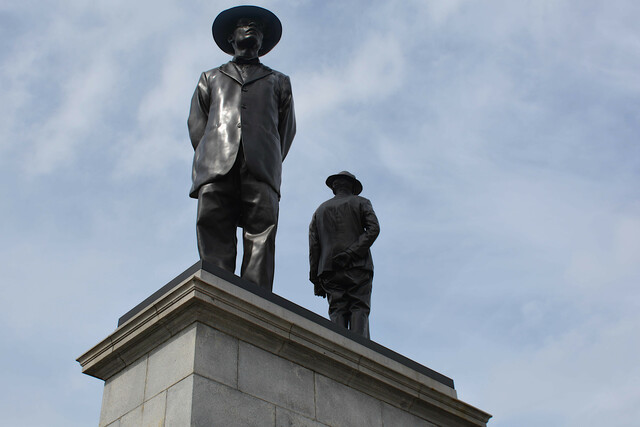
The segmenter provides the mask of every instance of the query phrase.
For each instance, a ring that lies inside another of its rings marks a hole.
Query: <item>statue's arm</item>
[[[360,207],[361,220],[364,228],[363,233],[359,236],[358,240],[351,245],[345,250],[353,259],[360,259],[364,258],[368,255],[368,251],[378,236],[380,231],[379,223],[376,215],[369,200],[363,198]]]
[[[281,145],[282,159],[284,160],[292,144],[296,131],[296,124],[294,106],[291,84],[290,80],[288,76],[283,76],[281,83],[281,89],[279,111],[279,118],[278,129],[280,137]]]
[[[318,238],[318,234],[316,224],[316,215],[314,214],[311,221],[309,228],[309,262],[310,266],[309,279],[312,283],[316,284],[319,283],[318,271],[318,267],[320,254],[320,247]]]
[[[314,295],[326,298],[327,296],[326,291],[323,289],[320,278],[318,274],[318,268],[320,253],[320,248],[316,223],[316,216],[314,213],[309,229],[309,252],[310,270],[309,279],[314,285]]]
[[[204,134],[208,119],[208,114],[210,102],[210,97],[206,74],[203,72],[200,77],[199,81],[192,98],[190,111],[188,119],[188,126],[191,143],[194,149],[197,147]]]

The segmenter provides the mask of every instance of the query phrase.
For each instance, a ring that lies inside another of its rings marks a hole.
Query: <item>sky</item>
[[[283,39],[261,62],[291,77],[299,131],[284,163],[274,293],[326,317],[327,301],[314,296],[308,277],[308,223],[317,206],[333,195],[323,183],[328,175],[347,169],[360,179],[381,223],[381,234],[372,248],[375,270],[371,320],[371,339],[453,379],[460,399],[494,415],[488,426],[634,427],[640,418],[640,31],[640,3],[635,0],[353,0],[257,1],[283,21]],[[238,4],[230,1],[4,1],[0,2],[0,278],[4,303],[0,315],[0,426],[86,426],[98,424],[103,382],[83,374],[75,359],[114,331],[119,317],[197,261],[194,200],[188,197],[193,152],[186,128],[190,100],[200,73],[230,60],[211,40],[211,22],[220,11]]]

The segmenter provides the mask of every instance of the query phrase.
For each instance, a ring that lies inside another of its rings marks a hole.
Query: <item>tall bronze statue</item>
[[[359,196],[363,188],[359,180],[349,172],[345,171],[327,177],[326,185],[331,188],[335,196],[319,206],[313,215],[309,229],[310,280],[314,285],[314,294],[328,298],[330,320],[365,337],[370,338],[368,316],[369,318],[373,275],[373,264],[370,248],[376,239],[380,230],[378,220],[369,200]]]
[[[190,139],[195,151],[193,163],[190,197],[198,199],[197,220],[197,236],[200,258],[231,272],[235,272],[237,240],[236,233],[238,227],[243,228],[243,243],[244,251],[241,270],[242,277],[271,291],[273,285],[276,229],[278,220],[282,163],[292,143],[296,129],[293,99],[289,77],[261,64],[259,57],[269,52],[280,40],[282,29],[280,21],[271,11],[255,6],[239,6],[221,12],[214,21],[212,29],[214,41],[223,51],[234,56],[231,61],[221,66],[202,73],[192,98],[188,124]]]

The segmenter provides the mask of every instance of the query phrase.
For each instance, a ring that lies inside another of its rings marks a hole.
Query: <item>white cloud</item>
[[[75,154],[81,145],[89,145],[95,142],[96,131],[100,131],[102,127],[100,120],[105,111],[105,104],[110,103],[115,65],[108,58],[96,58],[87,68],[68,76],[68,80],[59,83],[63,86],[61,96],[62,100],[59,106],[54,107],[51,115],[42,123],[37,124],[27,133],[33,145],[29,161],[25,163],[25,172],[32,175],[47,174],[61,167],[69,166],[75,159]]]
[[[515,354],[497,355],[499,363],[486,374],[490,379],[484,392],[487,407],[494,407],[497,425],[538,425],[546,420],[558,425],[571,426],[596,425],[614,425],[619,426],[632,425],[638,414],[638,395],[621,393],[621,399],[613,398],[621,391],[630,391],[640,377],[640,370],[634,362],[634,356],[640,349],[635,341],[628,338],[640,320],[636,315],[624,320],[617,319],[611,321],[593,320],[546,342],[543,346],[535,349],[523,349]],[[616,369],[613,364],[630,368],[623,370]],[[527,419],[526,423],[521,423],[523,418]]]
[[[296,110],[298,115],[305,120],[318,119],[317,115],[349,106],[353,107],[363,103],[381,102],[401,86],[404,78],[404,59],[401,46],[391,34],[364,37],[364,44],[358,47],[353,57],[347,58],[344,64],[339,63],[332,66],[324,66],[318,71],[294,75],[296,83]]]
[[[567,282],[585,290],[618,288],[616,292],[628,292],[633,290],[640,279],[638,268],[640,264],[640,212],[634,216],[602,215],[595,216],[581,236],[576,236],[578,245],[570,256],[570,260],[566,270]]]
[[[194,46],[187,38],[171,42],[162,61],[162,68],[149,78],[152,87],[145,93],[141,93],[142,97],[138,104],[136,114],[136,124],[132,134],[125,136],[122,141],[116,144],[119,153],[115,173],[120,179],[135,175],[152,175],[164,172],[171,165],[177,161],[189,163],[193,154],[188,138],[186,123],[191,93],[197,81],[197,74],[193,72],[197,65],[200,46]]]

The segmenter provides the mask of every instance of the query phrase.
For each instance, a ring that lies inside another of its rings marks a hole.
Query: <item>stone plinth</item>
[[[226,426],[313,426],[378,427],[439,426],[485,426],[491,416],[457,399],[452,380],[375,343],[336,326],[327,320],[276,295],[266,292],[222,270],[197,263],[120,319],[119,327],[108,337],[78,359],[84,372],[105,381],[100,426]]]

